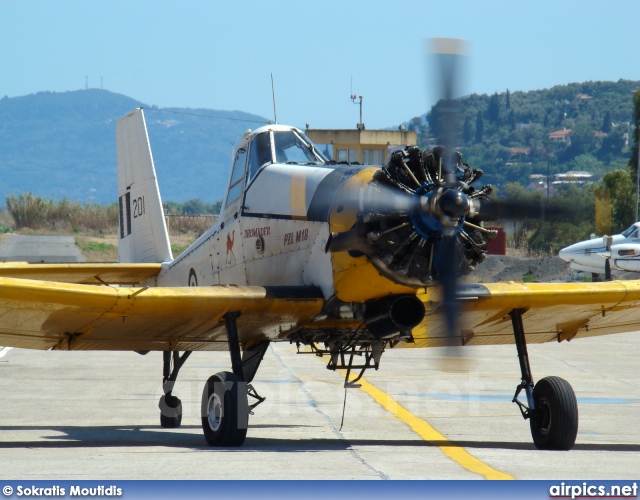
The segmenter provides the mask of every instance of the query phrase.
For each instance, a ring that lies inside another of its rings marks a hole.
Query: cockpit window
[[[274,142],[276,158],[276,163],[293,163],[306,164],[310,163],[317,164],[324,163],[323,156],[293,131],[279,131],[274,133]]]
[[[229,189],[225,206],[228,206],[239,197],[242,191],[243,182],[242,181],[244,177],[247,154],[246,148],[240,148],[237,152],[232,171],[231,180],[230,179]]]
[[[272,163],[272,156],[269,132],[264,132],[259,134],[252,140],[249,157],[249,164],[250,178],[253,178],[259,169],[266,163]]]
[[[635,225],[633,225],[622,233],[623,236],[627,238],[636,236],[636,232],[637,228]]]

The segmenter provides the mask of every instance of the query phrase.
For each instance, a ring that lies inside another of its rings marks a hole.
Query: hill
[[[232,143],[238,140],[247,128],[255,128],[266,122],[264,118],[243,112],[177,108],[158,109],[126,96],[99,89],[88,89],[61,93],[43,92],[26,96],[0,99],[0,195],[3,199],[10,193],[32,193],[48,198],[109,203],[116,201],[116,175],[115,120],[138,107],[144,107],[159,182],[163,199],[181,202],[195,198],[211,204],[221,199],[228,180]],[[207,115],[219,117],[215,119],[195,115]]]
[[[144,107],[162,195],[165,201],[183,202],[196,198],[212,205],[223,197],[228,178],[233,143],[249,128],[255,128],[266,122],[264,118],[244,112],[178,108],[158,109],[126,96],[99,89],[87,89],[60,93],[44,92],[26,96],[0,99],[0,196],[30,192],[46,198],[112,203],[116,198],[115,120],[138,107]],[[617,82],[590,82],[556,86],[550,89],[525,92],[517,91],[491,95],[474,94],[456,101],[459,111],[457,144],[469,164],[486,172],[482,181],[502,188],[511,181],[529,185],[531,174],[546,174],[548,161],[551,175],[572,170],[593,171],[595,180],[605,172],[624,166],[629,160],[629,137],[633,120],[632,92],[640,87],[640,82],[621,80]],[[418,130],[419,145],[425,147],[438,142],[441,101],[428,113],[407,122],[409,128]],[[559,132],[560,141],[548,139],[552,132]]]
[[[510,182],[518,182],[526,186],[530,183],[530,174],[546,174],[549,163],[551,176],[573,170],[593,172],[596,180],[606,172],[626,165],[629,159],[633,119],[633,92],[640,87],[639,81],[621,80],[617,82],[589,82],[555,86],[549,89],[524,92],[520,91],[478,95],[474,94],[454,101],[458,111],[457,135],[455,143],[472,167],[484,169],[485,175],[482,182],[501,187]],[[437,143],[441,128],[442,110],[446,103],[441,101],[425,115],[415,118],[408,123],[409,127],[418,131],[421,145],[426,146]]]

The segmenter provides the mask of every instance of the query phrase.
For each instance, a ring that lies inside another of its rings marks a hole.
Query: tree
[[[199,199],[191,199],[183,204],[183,208],[182,211],[184,215],[198,215],[206,213],[206,208],[204,203]]]
[[[633,222],[635,222],[635,187],[630,169],[623,169],[610,172],[605,175],[602,182],[605,189],[607,189],[611,200],[612,216],[611,233],[619,233],[629,226]]]
[[[494,123],[499,124],[500,118],[500,101],[498,93],[496,92],[491,97],[489,101],[487,112],[487,118],[490,122]]]
[[[509,114],[509,126],[511,131],[515,131],[517,123],[516,122],[516,117],[515,112],[516,111],[512,110],[511,111]]]
[[[635,181],[638,171],[639,151],[638,149],[640,145],[640,89],[634,93],[633,99],[634,111],[634,126],[633,135],[634,139],[631,153],[631,157],[628,164],[633,174],[633,180]]]
[[[510,93],[509,89],[507,89],[506,94],[506,109],[509,110],[511,109],[510,98]]]
[[[418,131],[420,130],[420,128],[423,124],[423,122],[422,117],[418,116],[411,118],[408,127],[409,130]]]
[[[480,143],[483,141],[484,127],[484,121],[481,110],[477,112],[476,122],[475,139],[475,143]]]
[[[595,141],[594,138],[594,133],[589,124],[584,122],[580,122],[575,124],[570,133],[571,146],[567,149],[567,160],[579,155],[591,152],[593,150]]]
[[[556,255],[560,249],[576,242],[587,238],[594,228],[595,202],[594,185],[581,188],[572,185],[562,191],[562,195],[556,198],[554,205],[559,215],[550,215],[546,220],[537,222],[537,228],[530,236],[527,242],[529,252],[542,252]]]
[[[595,173],[599,173],[604,169],[604,165],[597,158],[590,154],[583,154],[576,157],[570,161],[569,165],[571,170],[578,171],[583,171]]]
[[[612,130],[612,126],[611,115],[609,110],[607,110],[602,124],[600,128],[601,132],[609,134]]]
[[[447,120],[452,121],[449,124],[451,134],[455,134],[455,132],[460,130],[460,124],[456,122],[459,120],[457,110],[459,108],[460,104],[458,100],[447,100],[441,99],[433,106],[427,115],[427,119],[430,128],[433,135],[436,136],[440,144],[444,143],[444,136],[446,132]],[[455,143],[455,137],[453,140]]]
[[[620,130],[613,130],[603,139],[602,144],[597,154],[598,158],[604,161],[609,160],[611,157],[620,156],[625,144],[625,140],[623,134]]]
[[[473,136],[473,132],[471,122],[469,115],[467,115],[464,122],[463,129],[463,142],[466,144],[470,144],[472,140]]]

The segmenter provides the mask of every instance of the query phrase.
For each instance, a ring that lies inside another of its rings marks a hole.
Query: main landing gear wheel
[[[543,450],[570,450],[573,446],[577,437],[578,425],[578,410],[576,396],[570,384],[562,378],[553,376],[544,378],[538,381],[533,390],[535,409],[530,418],[530,427],[534,443],[537,448]]]
[[[202,398],[202,424],[205,437],[209,445],[214,446],[235,447],[243,445],[247,432],[249,411],[247,393],[247,384],[236,375],[229,372],[222,372],[214,375],[209,378],[204,388]]]
[[[161,397],[158,405],[161,411],[160,416],[160,425],[164,428],[179,428],[182,421],[182,409],[181,400],[177,397],[169,394]]]

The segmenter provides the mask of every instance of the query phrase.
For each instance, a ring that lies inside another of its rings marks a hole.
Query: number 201
[[[145,212],[145,208],[144,197],[137,197],[139,198],[133,200],[133,217],[136,218],[143,215]]]

